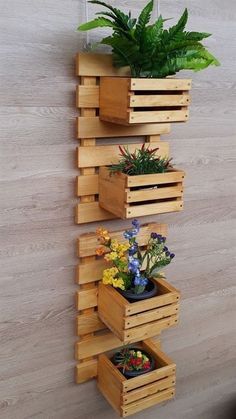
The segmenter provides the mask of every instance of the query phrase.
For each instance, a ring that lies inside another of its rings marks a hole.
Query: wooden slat
[[[97,376],[97,373],[98,361],[95,359],[87,361],[86,361],[77,365],[76,364],[75,379],[77,384],[83,383],[84,382]]]
[[[158,368],[151,372],[144,375],[138,376],[131,380],[127,380],[123,382],[123,390],[124,392],[132,390],[138,388],[147,384],[152,383],[160,379],[161,379],[174,375],[176,372],[176,366],[175,364],[167,365],[163,367],[160,368],[160,363]]]
[[[86,289],[79,291],[76,292],[76,306],[77,310],[83,310],[97,306],[98,288],[96,287],[94,287],[90,289]]]
[[[83,284],[101,280],[103,272],[104,269],[109,268],[110,264],[102,258],[90,263],[78,265],[77,269],[76,282],[79,284]]]
[[[115,125],[111,123],[105,122],[100,121],[99,117],[77,117],[77,138],[91,138],[96,137],[97,139],[102,138],[126,137],[139,136],[153,135],[162,134],[166,134],[170,133],[170,124],[166,123],[162,124],[146,124],[134,126],[129,126]]]
[[[75,347],[75,356],[77,360],[81,360],[88,357],[97,355],[102,353],[116,348],[122,346],[122,343],[113,333],[109,332],[108,333],[96,336],[94,336],[89,339],[76,342]]]
[[[98,331],[106,329],[106,327],[99,318],[98,314],[95,310],[94,312],[86,314],[81,314],[77,316],[76,323],[76,333],[79,337],[79,335],[83,335],[88,333],[92,333]]]
[[[175,393],[175,389],[174,388],[170,388],[159,393],[152,395],[140,400],[123,407],[122,408],[122,417],[126,417],[134,414],[147,408],[157,404],[168,400],[174,397]]]
[[[118,69],[112,65],[112,54],[100,54],[84,53],[80,53],[76,55],[76,75],[79,76],[99,76],[97,77],[104,76],[124,76],[129,75],[129,69],[127,68]]]
[[[174,304],[170,304],[166,306],[151,310],[148,311],[140,314],[132,315],[134,316],[125,317],[124,321],[124,325],[125,329],[128,329],[142,324],[151,322],[160,319],[167,317],[172,316],[178,313],[179,308],[179,304],[175,303]]]
[[[79,176],[77,177],[77,181],[76,188],[77,196],[84,196],[92,194],[98,194],[98,175],[96,174],[94,175],[83,176]]]
[[[134,111],[130,112],[129,117],[129,122],[135,124],[141,124],[157,122],[163,123],[164,122],[178,122],[187,121],[189,117],[189,110],[158,110],[154,111]]]
[[[98,108],[99,106],[99,86],[79,85],[77,86],[76,87],[76,106],[79,108]]]
[[[184,79],[172,78],[158,79],[152,78],[148,79],[136,78],[131,78],[130,81],[130,86],[131,90],[137,91],[138,90],[147,90],[152,91],[156,90],[159,91],[166,90],[170,90],[174,91],[176,90],[187,91],[191,89],[192,81],[191,79]]]
[[[77,253],[79,257],[91,256],[96,254],[96,249],[99,245],[96,233],[87,233],[80,236],[78,240],[78,244]],[[139,236],[138,237],[140,246],[145,246],[150,236],[150,232],[156,232],[165,236],[167,235],[167,224],[150,223],[140,228]],[[123,234],[124,230],[117,230],[119,231],[114,231],[110,233],[111,238],[114,238],[122,242],[126,241],[124,240]]]
[[[116,216],[102,209],[97,201],[89,203],[82,203],[77,205],[76,208],[75,222],[78,224],[89,223],[98,221],[102,221],[116,218]]]
[[[179,186],[167,187],[152,189],[143,189],[135,191],[126,191],[125,194],[125,201],[129,203],[134,202],[140,202],[149,200],[162,199],[167,198],[182,197],[183,195],[183,189],[182,185]]]
[[[185,172],[181,170],[175,169],[169,172],[156,174],[133,176],[127,176],[127,186],[130,187],[143,186],[159,184],[171,183],[182,182],[185,176]]]
[[[161,391],[171,388],[175,385],[176,381],[176,379],[174,375],[171,376],[163,379],[153,383],[149,384],[138,389],[133,390],[127,393],[124,393],[122,397],[122,403],[125,405],[144,398],[153,394],[156,394]]]
[[[78,153],[78,167],[81,168],[96,166],[104,166],[113,164],[118,162],[120,157],[120,151],[118,145],[105,145],[90,147],[77,147]],[[158,148],[155,154],[162,157],[168,157],[169,153],[169,144],[166,142],[159,142],[155,143],[152,143],[152,148]],[[134,152],[138,148],[140,148],[140,142],[135,144],[125,144],[124,147],[129,149],[130,152]]]
[[[180,106],[189,105],[190,101],[190,96],[187,92],[179,95],[170,95],[166,94],[160,95],[131,95],[130,97],[130,101],[129,103],[130,107],[149,107],[156,106],[154,107],[169,106]]]
[[[132,328],[124,331],[124,341],[127,343],[132,343],[142,339],[147,339],[159,334],[160,333],[164,330],[170,327],[177,325],[178,321],[178,316],[174,315],[169,317],[152,322]]]
[[[131,206],[127,208],[126,213],[126,218],[132,218],[137,217],[146,216],[154,214],[158,214],[171,212],[180,211],[183,209],[183,202],[184,201],[180,200],[179,201],[175,201],[163,202],[151,204],[143,205]]]

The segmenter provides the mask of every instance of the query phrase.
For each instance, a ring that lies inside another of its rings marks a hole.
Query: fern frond
[[[149,22],[151,17],[151,14],[153,10],[153,0],[151,0],[145,7],[142,11],[137,21],[137,23],[134,35],[137,40],[139,41],[141,38],[144,30],[146,26]]]
[[[81,25],[76,29],[79,31],[86,31],[94,29],[101,27],[113,27],[114,29],[114,24],[108,19],[101,17],[99,17],[97,18]]]

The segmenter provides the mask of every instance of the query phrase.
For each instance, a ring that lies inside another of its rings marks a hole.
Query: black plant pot
[[[155,368],[155,360],[149,353],[142,349],[137,347],[131,347],[130,350],[140,351],[149,358],[150,362],[150,368],[137,371],[123,371],[123,369],[121,366],[119,369],[122,374],[128,379],[136,377],[147,373],[154,370]],[[119,356],[120,352],[116,352],[111,359],[112,363],[117,366],[119,363]]]
[[[131,303],[151,298],[157,295],[158,289],[158,287],[155,281],[151,280],[149,280],[149,281],[144,292],[139,294],[135,294],[130,290],[122,291],[124,290],[117,289],[119,293]]]

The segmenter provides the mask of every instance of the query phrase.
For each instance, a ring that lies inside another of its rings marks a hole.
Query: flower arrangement
[[[136,375],[135,373],[139,374],[148,372],[152,369],[153,363],[151,357],[146,352],[138,348],[129,348],[125,347],[115,354],[112,359],[117,368],[121,370],[124,375]]]
[[[165,30],[164,25],[166,20],[160,15],[155,23],[150,24],[151,15],[153,10],[154,2],[152,0],[146,5],[137,19],[132,17],[131,13],[127,14],[120,10],[102,1],[96,0],[91,0],[90,3],[103,6],[106,10],[97,13],[99,16],[89,22],[83,24],[78,27],[78,31],[86,31],[106,27],[112,30],[112,34],[102,39],[100,43],[112,47],[113,62],[116,67],[129,67],[131,72],[132,77],[157,78],[162,78],[175,74],[181,70],[187,70],[200,71],[212,65],[216,66],[220,65],[219,61],[208,51],[201,41],[212,35],[206,32],[186,31],[185,29],[188,19],[188,10],[185,9],[177,24],[176,24]]]
[[[137,149],[132,153],[126,148],[119,146],[120,154],[121,157],[118,163],[110,166],[109,169],[111,173],[115,173],[120,172],[126,174],[130,176],[135,175],[151,174],[160,173],[164,173],[173,166],[170,163],[172,159],[166,158],[157,157],[156,152],[159,148],[150,149],[143,144],[141,149]]]
[[[132,294],[141,294],[145,292],[152,282],[152,278],[160,276],[158,271],[170,263],[174,257],[174,253],[170,252],[166,245],[166,238],[155,232],[151,232],[146,249],[143,253],[136,239],[140,229],[140,225],[138,220],[134,219],[132,222],[132,228],[124,232],[124,238],[126,241],[121,243],[110,237],[108,231],[101,228],[96,231],[101,245],[97,248],[96,253],[99,256],[104,256],[104,259],[113,265],[103,271],[103,284],[110,285],[123,291],[131,291]]]

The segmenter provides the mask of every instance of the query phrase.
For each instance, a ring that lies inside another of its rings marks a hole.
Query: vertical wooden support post
[[[80,84],[87,86],[96,86],[96,77],[81,77]],[[96,117],[96,108],[81,108],[81,116],[86,117]],[[80,147],[96,146],[96,139],[94,138],[85,139],[81,138],[80,141]],[[80,176],[86,176],[95,174],[95,166],[90,168],[83,168],[80,172]],[[95,202],[95,195],[88,195],[80,198],[81,203]],[[95,281],[91,283],[80,285],[80,290],[90,289],[94,288],[96,285]],[[94,256],[82,258],[81,263],[86,263],[95,260]],[[80,336],[81,340],[86,340],[93,336],[93,332],[82,336]],[[84,314],[90,314],[94,312],[94,308],[89,308],[81,312]],[[91,357],[83,360],[82,362],[89,361]]]

